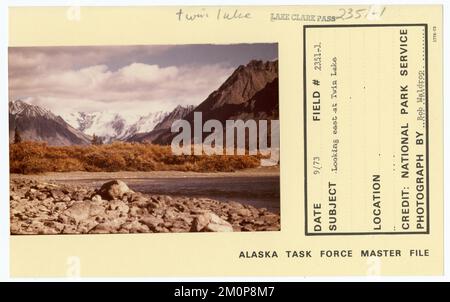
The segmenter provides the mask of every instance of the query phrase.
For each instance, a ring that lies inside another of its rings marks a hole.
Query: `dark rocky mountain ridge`
[[[218,89],[213,92],[200,104],[193,110],[183,118],[193,125],[194,121],[194,112],[201,112],[203,121],[214,119],[221,121],[224,124],[226,120],[246,120],[251,119],[260,120],[262,119],[271,120],[279,118],[278,95],[278,60],[265,62],[252,60],[246,66],[242,65],[237,68],[233,73]],[[170,144],[175,134],[168,129],[157,137],[154,142],[160,144]]]

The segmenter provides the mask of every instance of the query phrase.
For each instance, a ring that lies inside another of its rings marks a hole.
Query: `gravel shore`
[[[206,198],[200,198],[145,194],[131,190],[121,181],[108,181],[100,188],[93,188],[74,185],[52,183],[25,177],[12,177],[10,184],[10,218],[12,235],[61,234],[103,234],[126,233],[199,232],[280,231],[280,216],[263,208],[259,208],[235,202],[223,202]]]

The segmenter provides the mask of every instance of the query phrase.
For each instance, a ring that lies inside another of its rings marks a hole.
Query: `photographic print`
[[[254,44],[201,45],[75,46],[35,47],[9,47],[10,234],[22,235],[211,232],[280,231],[279,97],[278,92],[278,46],[275,42]]]
[[[228,6],[219,4],[215,6],[107,6],[9,7],[5,82],[4,113],[9,109],[8,141],[4,145],[5,189],[4,218],[10,249],[9,275],[17,278],[56,277],[186,278],[281,276],[435,276],[443,273],[444,248],[443,233],[443,190],[442,5],[424,5]],[[189,296],[180,290],[174,296]]]

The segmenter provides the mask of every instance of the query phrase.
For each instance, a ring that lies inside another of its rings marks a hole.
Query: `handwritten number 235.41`
[[[369,9],[371,10],[365,8],[363,9],[343,8],[339,9],[339,15],[335,18],[345,20],[351,19],[368,18],[366,19],[373,18],[380,18],[386,10],[386,6],[382,8],[378,10]]]

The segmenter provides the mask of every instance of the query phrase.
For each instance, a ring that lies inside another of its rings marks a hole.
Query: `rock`
[[[141,208],[136,206],[132,206],[129,211],[130,216],[134,216],[132,217],[138,216],[142,216],[146,214],[146,212],[148,213],[148,211],[145,211]]]
[[[228,204],[230,207],[237,208],[242,208],[245,207],[241,204],[237,202],[233,201],[229,201]]]
[[[86,219],[89,218],[90,214],[90,204],[87,202],[78,202],[71,206],[71,207],[64,211],[64,214],[69,217],[73,218],[78,222]]]
[[[252,223],[257,226],[261,226],[265,224],[265,221],[260,219],[256,220]]]
[[[91,202],[89,210],[89,215],[92,216],[100,216],[104,214],[105,212],[105,208],[102,206],[96,204],[92,204]]]
[[[77,231],[80,233],[85,234],[89,233],[92,229],[96,227],[99,223],[95,218],[91,217],[91,218],[84,220],[79,223],[77,227]]]
[[[100,223],[104,223],[106,221],[106,217],[103,215],[99,216],[97,216],[94,218],[96,222]]]
[[[43,213],[41,212],[48,212],[48,211],[47,207],[43,205],[39,205],[37,208],[39,211],[39,212]]]
[[[164,203],[160,197],[152,196],[151,198],[150,196],[150,201],[147,202],[147,205],[148,209],[152,209],[159,208],[164,206]]]
[[[188,229],[184,228],[171,227],[170,230],[170,232],[175,233],[180,233],[187,232],[190,230],[187,228]]]
[[[33,187],[36,188],[34,189],[41,190],[46,188],[46,184],[42,183],[43,184],[37,184]]]
[[[125,193],[123,196],[123,197],[127,197],[126,198],[130,200],[128,201],[132,201],[134,193],[135,195],[136,193],[130,191],[130,192]]]
[[[63,226],[65,225],[55,221],[48,221],[50,222],[46,222],[45,225],[50,228],[54,229],[57,233],[61,233],[65,226]]]
[[[179,203],[175,205],[175,208],[181,212],[187,212],[188,210],[188,208],[184,205],[180,203]]]
[[[132,201],[136,201],[142,197],[142,194],[135,192],[129,192],[125,194],[128,196],[130,196],[130,200]]]
[[[139,220],[139,222],[149,227],[150,229],[155,230],[158,226],[159,225],[164,223],[164,220],[161,218],[153,216],[146,216]]]
[[[195,217],[192,223],[191,228],[191,232],[199,232],[201,231],[208,225],[209,221],[209,216],[208,216],[205,214],[201,215],[199,215]]]
[[[56,190],[51,190],[50,193],[52,197],[56,200],[62,200],[65,196],[65,195],[61,190],[55,189]]]
[[[27,231],[30,232],[34,232],[35,234],[39,234],[39,231],[43,230],[45,227],[45,226],[42,222],[35,220],[36,221],[31,221],[31,225],[30,223],[27,227]]]
[[[268,226],[261,229],[263,231],[280,231],[280,227],[278,226]]]
[[[228,220],[233,221],[241,220],[242,217],[236,213],[234,211],[233,213],[229,213],[228,218]]]
[[[236,213],[241,216],[246,217],[246,216],[250,216],[252,215],[252,211],[248,209],[244,208],[238,208],[237,210],[236,208]]]
[[[63,234],[78,234],[78,232],[76,226],[72,225],[65,225],[64,229],[62,231]]]
[[[38,193],[36,196],[38,200],[42,201],[46,199],[47,197],[47,195],[43,193]]]
[[[184,230],[189,231],[189,226],[190,226],[193,219],[191,219],[190,223],[184,222],[186,221],[178,220],[174,221],[172,224],[171,230],[172,229],[176,228],[179,229],[186,229]]]
[[[204,230],[204,231],[209,232],[232,232],[234,231],[232,226],[229,224],[225,225],[219,224],[209,224]]]
[[[149,210],[154,209],[160,208],[159,204],[152,201],[150,201],[146,203],[146,205]]]
[[[280,222],[280,216],[272,213],[266,212],[264,216],[259,216],[259,218],[264,220],[267,224],[273,225],[281,223]]]
[[[211,220],[204,230],[204,231],[213,232],[233,232],[233,229],[231,224],[224,220],[220,218],[216,215],[211,213]]]
[[[164,214],[164,219],[169,220],[174,220],[179,216],[175,213],[176,212],[170,209],[167,209]]]
[[[149,200],[146,198],[141,196],[133,200],[132,205],[135,206],[142,208],[146,208],[148,203],[149,203]]]
[[[215,214],[210,212],[206,212],[208,213],[201,214],[195,217],[192,223],[190,231],[193,232],[232,232],[233,230],[232,225]]]
[[[190,216],[186,215],[181,215],[178,217],[178,221],[180,221],[189,225],[191,225],[194,219]]]
[[[242,226],[241,230],[247,232],[251,232],[255,230],[249,225],[247,225],[243,227]]]
[[[146,209],[148,213],[149,213],[155,216],[162,217],[165,213],[165,209],[161,208],[156,208],[158,209],[149,209],[151,210]]]
[[[57,212],[61,212],[65,210],[67,208],[66,203],[62,202],[57,202],[53,204],[55,205],[54,206],[53,210]]]
[[[129,233],[146,233],[150,231],[149,227],[147,225],[143,224],[136,220],[132,220],[134,221],[124,223],[121,227],[121,230],[126,230],[128,234]]]
[[[25,197],[29,199],[27,200],[31,200],[35,199],[38,192],[36,189],[30,189],[25,193]]]
[[[113,180],[103,184],[99,191],[99,195],[104,199],[108,200],[121,199],[124,194],[133,192],[123,181],[119,180]]]
[[[46,199],[42,200],[42,204],[49,208],[52,208],[54,206],[54,202],[55,202],[53,198],[51,197],[47,197]]]
[[[96,227],[89,231],[89,233],[94,234],[106,234],[117,233],[121,226],[124,222],[119,220],[114,220],[116,221],[107,221],[103,223],[98,224]]]
[[[95,195],[90,199],[94,202],[100,202],[102,201],[102,197],[100,195],[97,194]]]
[[[58,234],[60,233],[56,230],[55,229],[44,226],[45,227],[40,227],[38,231],[38,235],[53,235]]]
[[[108,203],[108,210],[112,210],[117,211],[124,213],[128,213],[129,209],[128,205],[124,202],[120,200],[113,200]]]
[[[163,226],[160,226],[155,228],[155,232],[162,233],[167,233],[171,231],[167,228]]]
[[[11,222],[10,227],[10,231],[12,235],[22,234],[22,228],[23,228],[21,223],[17,222]]]
[[[73,192],[71,196],[73,200],[78,201],[83,201],[86,197],[85,193],[79,192]]]
[[[196,208],[192,208],[190,212],[191,214],[196,215],[202,215],[208,213],[208,210]]]
[[[20,196],[13,193],[11,193],[10,196],[10,200],[18,201],[20,200]]]

